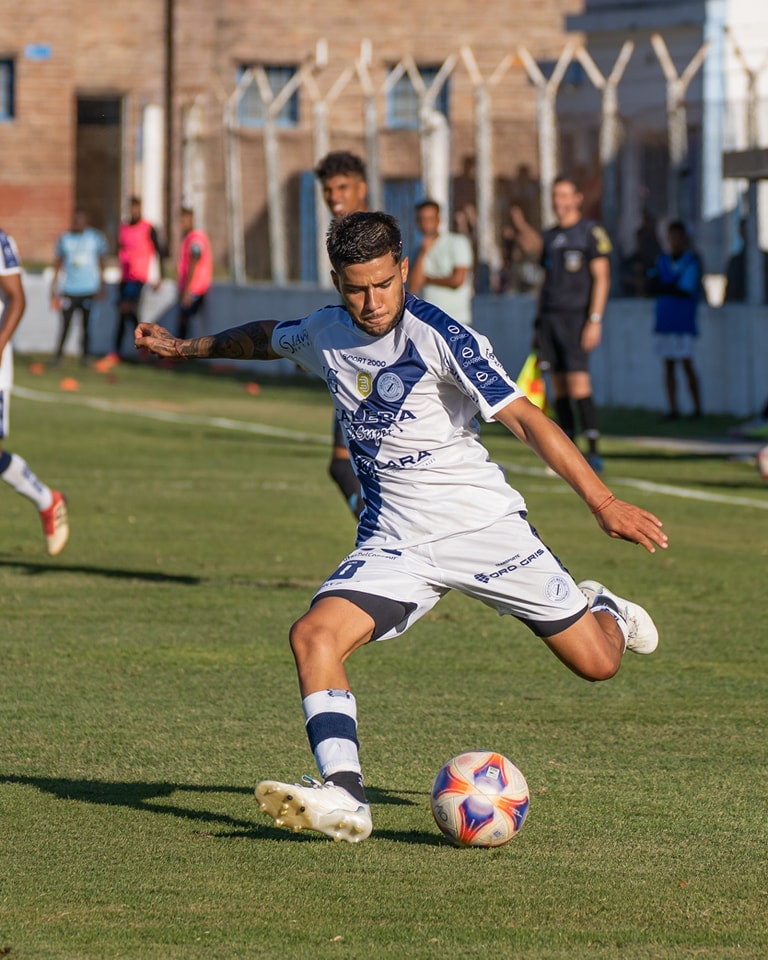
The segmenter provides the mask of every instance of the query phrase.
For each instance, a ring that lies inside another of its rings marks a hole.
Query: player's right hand
[[[134,344],[136,349],[146,349],[159,356],[168,357],[176,356],[175,344],[176,340],[168,330],[158,324],[142,322],[136,326]]]

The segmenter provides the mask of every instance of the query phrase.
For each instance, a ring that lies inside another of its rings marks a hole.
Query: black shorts
[[[119,286],[119,298],[120,302],[135,303],[139,302],[144,285],[142,282],[130,280],[131,281],[122,281]]]
[[[588,354],[581,346],[581,336],[586,320],[584,311],[563,311],[556,313],[543,313],[537,318],[535,326],[540,358],[544,366],[554,373],[588,372]]]

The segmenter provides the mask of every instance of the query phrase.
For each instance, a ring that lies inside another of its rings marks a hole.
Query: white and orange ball
[[[523,826],[529,808],[529,791],[525,777],[514,763],[499,753],[488,751],[470,751],[453,757],[439,771],[434,781],[431,796],[431,809],[437,825],[449,840],[457,846],[494,847],[510,842]]]

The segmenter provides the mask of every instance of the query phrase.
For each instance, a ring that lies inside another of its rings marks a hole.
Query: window
[[[13,119],[15,115],[14,102],[14,61],[10,59],[0,59],[0,121],[9,120]]]
[[[397,81],[388,93],[386,108],[387,128],[392,129],[419,129],[419,97],[407,72]],[[446,80],[435,99],[434,108],[448,118],[449,92],[449,80]],[[440,68],[435,66],[420,66],[418,69],[426,87],[429,88],[437,75]]]
[[[267,109],[256,82],[253,78],[244,91],[239,102],[238,113],[238,120],[241,125],[251,127],[263,127],[267,113]],[[296,66],[263,66],[272,93],[276,96],[296,74],[297,70]],[[294,127],[298,125],[299,117],[298,90],[295,90],[274,120],[276,125],[282,127]],[[243,65],[238,72],[238,83],[248,67]]]

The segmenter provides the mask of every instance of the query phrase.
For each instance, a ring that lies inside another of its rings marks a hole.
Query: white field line
[[[60,404],[64,403],[98,410],[102,412],[120,414],[178,424],[199,425],[291,440],[307,443],[331,445],[330,429],[327,435],[308,434],[266,425],[220,417],[213,417],[139,408],[106,400],[78,396],[73,394],[47,393],[16,386],[12,392],[21,398],[40,402]]]
[[[331,441],[330,435],[308,434],[251,422],[219,417],[211,417],[145,409],[140,409],[106,400],[78,396],[73,394],[47,393],[16,386],[13,393],[24,399],[49,403],[66,403],[98,410],[103,412],[120,414],[172,423],[199,425],[315,444],[330,445]],[[611,486],[625,486],[645,491],[686,499],[744,507],[768,509],[768,499],[764,500],[713,493],[632,478],[610,477]],[[532,467],[500,462],[500,466],[509,473],[541,477],[551,477],[551,473],[544,467]]]

